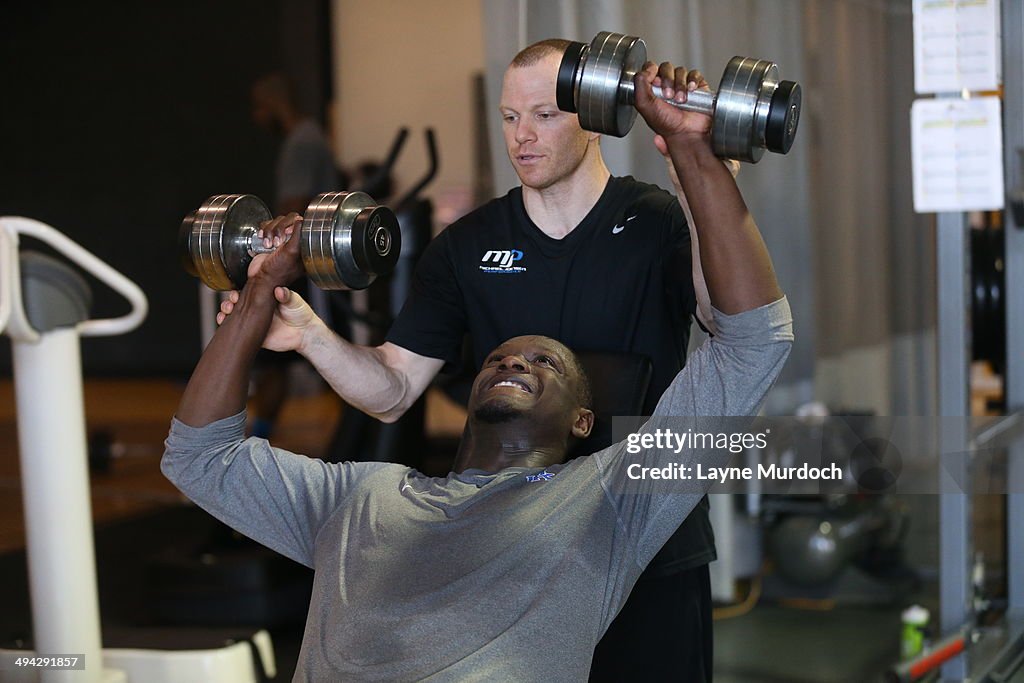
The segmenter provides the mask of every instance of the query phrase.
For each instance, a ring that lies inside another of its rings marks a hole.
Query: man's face
[[[275,133],[275,119],[273,106],[270,100],[258,87],[254,87],[251,92],[250,100],[251,102],[251,115],[254,122],[259,127]]]
[[[553,53],[534,65],[525,67],[509,67],[505,74],[500,107],[503,123],[503,131],[508,155],[523,185],[535,189],[545,189],[571,175],[582,162],[591,140],[596,141],[597,135],[583,130],[579,125],[577,115],[560,111],[556,105],[556,79],[561,56]]]
[[[569,432],[580,408],[578,388],[580,379],[570,351],[554,340],[538,336],[523,336],[508,340],[489,354],[475,380],[469,402],[469,413],[481,422],[494,423],[509,421],[528,415],[533,422]]]

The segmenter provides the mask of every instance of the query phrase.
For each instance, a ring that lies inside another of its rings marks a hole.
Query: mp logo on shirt
[[[519,273],[527,271],[525,267],[516,264],[523,259],[524,254],[521,250],[515,249],[509,250],[489,250],[485,252],[481,260],[480,270],[489,273]]]

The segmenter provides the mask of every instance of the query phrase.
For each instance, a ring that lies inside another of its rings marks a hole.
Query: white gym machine
[[[0,682],[175,683],[214,681],[229,683],[255,683],[272,679],[276,674],[270,635],[263,629],[229,642],[197,636],[178,638],[164,629],[164,643],[142,634],[102,647],[93,537],[80,352],[81,336],[112,336],[131,332],[144,321],[149,306],[139,286],[49,225],[25,217],[0,217],[0,332],[11,338],[33,623],[34,649],[28,650],[0,649]],[[20,237],[38,239],[123,296],[130,304],[130,312],[118,318],[88,320],[90,296],[88,284],[75,269],[57,259],[39,253],[19,252]],[[48,657],[78,658],[56,669],[23,664],[25,659]],[[187,642],[185,650],[171,641]]]

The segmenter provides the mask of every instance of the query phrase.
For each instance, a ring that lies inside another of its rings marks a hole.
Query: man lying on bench
[[[629,464],[655,467],[678,463],[692,467],[699,454],[654,449],[628,454],[625,442],[562,465],[570,444],[588,435],[592,422],[586,381],[570,349],[546,337],[516,337],[490,353],[474,383],[465,433],[447,478],[430,478],[401,465],[382,463],[328,464],[272,447],[266,440],[244,437],[246,391],[250,367],[278,304],[292,296],[282,285],[298,276],[297,238],[255,261],[240,299],[201,357],[173,420],[162,464],[163,473],[200,506],[242,533],[317,571],[295,680],[586,681],[594,647],[645,566],[705,493],[691,482],[685,493],[649,480],[626,483]],[[659,135],[655,143],[669,157],[690,202],[700,240],[701,263],[714,309],[716,334],[694,353],[660,400],[654,416],[741,416],[755,413],[787,357],[792,340],[790,309],[778,286],[767,251],[729,171],[711,152],[708,136],[675,126],[679,110],[650,96],[650,76],[641,73],[636,106]]]

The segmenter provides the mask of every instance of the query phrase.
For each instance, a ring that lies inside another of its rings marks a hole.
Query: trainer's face
[[[492,423],[504,422],[528,415],[531,422],[560,429],[564,426],[566,435],[571,431],[577,413],[580,409],[578,387],[579,378],[569,350],[554,340],[538,336],[524,336],[511,339],[502,344],[487,357],[474,383],[469,403],[469,411],[478,421]]]
[[[579,125],[577,115],[560,111],[556,105],[556,82],[560,56],[554,53],[530,67],[508,67],[504,77],[500,108],[503,121],[503,129],[508,155],[523,186],[544,190],[570,175],[581,165],[591,141],[596,143],[597,135],[583,130]]]

